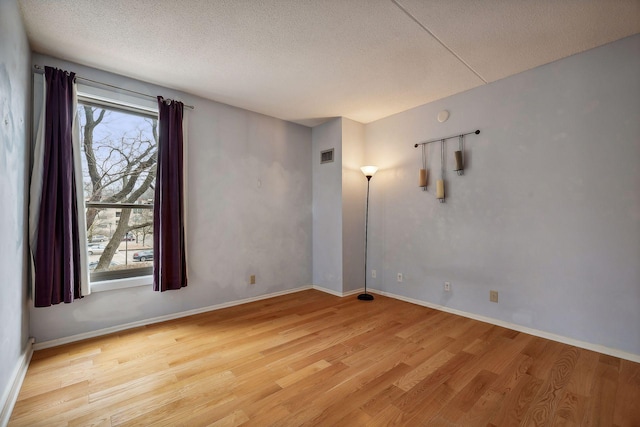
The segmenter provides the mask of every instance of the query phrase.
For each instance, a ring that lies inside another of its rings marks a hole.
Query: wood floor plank
[[[18,418],[27,417],[32,414],[31,408],[36,407],[39,412],[50,415],[57,413],[68,402],[80,398],[86,400],[88,396],[88,381],[83,381],[75,384],[60,388],[54,391],[30,397],[22,401],[23,403],[15,407],[12,415]]]
[[[310,290],[164,322],[35,352],[9,422],[9,426],[206,426],[325,425],[338,426],[445,425],[449,426],[574,425],[640,426],[640,364],[562,344],[482,322],[380,296],[370,303],[352,297],[341,298]]]
[[[457,423],[462,426],[483,426],[487,425],[490,418],[495,414],[505,398],[505,394],[497,392],[490,387],[477,401],[469,410],[465,412]]]
[[[243,424],[250,419],[248,417],[242,410],[237,410],[222,419],[210,424],[211,427],[234,427],[239,426]]]
[[[319,415],[307,421],[315,425],[341,425],[337,423],[349,414],[353,410],[362,406],[372,398],[387,387],[389,383],[407,371],[410,367],[404,364],[395,364],[390,361],[385,361],[385,366],[381,363],[372,366],[366,369],[367,375],[360,377],[361,376],[354,377],[349,381],[341,384],[341,387],[334,389],[335,395],[327,393],[315,401],[315,406],[320,406],[325,408]],[[350,402],[350,405],[344,405],[343,402]]]
[[[283,378],[279,379],[275,381],[280,387],[284,388],[289,386],[305,378],[314,373],[322,370],[331,366],[331,363],[321,360],[305,367],[290,374]]]
[[[398,388],[406,392],[410,390],[423,380],[429,376],[435,371],[456,355],[446,350],[442,350],[422,363],[397,380],[395,384]]]
[[[431,394],[440,394],[436,390],[440,389],[442,385],[446,386],[447,391],[451,391],[452,397],[455,392],[449,385],[445,383],[458,369],[474,357],[464,352],[460,352],[446,362],[428,376],[419,382],[393,403],[396,406],[406,412],[413,417],[413,409],[419,407],[420,401],[429,399]]]
[[[278,406],[283,406],[292,414],[307,408],[313,400],[326,393],[344,381],[345,376],[348,376],[349,367],[341,363],[334,363],[331,367],[318,371],[313,374],[308,376],[297,383],[295,387],[280,388],[276,391],[262,398],[251,403],[246,409],[248,414],[251,416],[270,410]]]
[[[354,377],[354,373],[359,369],[350,367],[340,362],[336,362],[329,368],[319,372],[305,379],[294,388],[286,389],[286,398],[283,392],[279,392],[280,396],[272,396],[272,402],[276,404],[280,401],[289,410],[291,414],[295,414],[306,409],[314,404],[313,402],[320,396],[326,394],[336,395],[336,390],[340,390],[340,386]]]
[[[572,347],[564,348],[554,363],[550,375],[541,387],[532,406],[525,416],[522,424],[529,425],[549,425],[555,416],[555,412],[562,396],[563,391],[569,380],[579,356],[579,350]]]
[[[440,383],[434,390],[434,392],[427,395],[414,405],[405,408],[401,420],[401,425],[413,426],[417,425],[424,426],[429,426],[434,424],[432,421],[439,413],[444,406],[452,400],[455,395],[455,390],[451,389],[446,383]]]
[[[515,426],[520,424],[531,405],[543,381],[527,374],[521,377],[513,390],[508,393],[499,409],[490,420],[489,425],[496,426]]]
[[[378,414],[369,421],[368,426],[394,426],[401,425],[404,423],[402,421],[405,414],[403,411],[392,405],[388,405],[381,410]]]
[[[508,394],[516,387],[522,377],[528,375],[527,372],[533,361],[531,357],[521,353],[513,357],[510,364],[505,368],[490,388],[495,391],[502,394]]]
[[[623,360],[621,366],[617,393],[615,401],[620,403],[615,406],[614,415],[614,424],[618,426],[640,426],[640,412],[637,408],[640,404],[640,364],[638,364]]]
[[[451,343],[455,341],[454,339],[444,336],[440,336],[424,342],[419,346],[416,345],[415,350],[411,353],[406,355],[402,360],[403,362],[412,366],[418,366],[422,364],[427,360],[443,350],[447,349]]]
[[[385,408],[390,405],[393,401],[402,395],[405,392],[394,385],[390,385],[367,401],[364,405],[361,406],[361,410],[368,414],[369,416],[374,417]]]
[[[619,375],[619,366],[614,363],[610,357],[603,357],[600,355],[596,369],[584,422],[585,425],[602,426],[612,426],[616,403],[615,396],[617,395]],[[638,410],[637,401],[634,408],[626,409],[636,414]],[[624,405],[624,402],[619,403]]]
[[[461,390],[455,394],[451,400],[444,406],[432,420],[433,425],[442,424],[447,424],[456,425],[460,419],[464,417],[481,397],[492,383],[494,382],[498,375],[488,370],[482,370]]]
[[[583,418],[586,405],[587,397],[576,395],[569,391],[565,391],[559,403],[554,417],[553,418],[552,425],[565,426],[576,426],[580,425]]]

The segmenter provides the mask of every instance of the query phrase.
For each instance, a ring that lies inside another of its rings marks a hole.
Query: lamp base
[[[360,300],[365,300],[369,301],[370,300],[374,300],[374,299],[373,295],[366,293],[365,294],[361,294],[356,297]]]

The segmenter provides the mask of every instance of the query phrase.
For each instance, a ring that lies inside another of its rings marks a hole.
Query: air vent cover
[[[321,164],[324,163],[333,162],[334,160],[334,150],[333,148],[331,149],[322,151],[321,154]]]

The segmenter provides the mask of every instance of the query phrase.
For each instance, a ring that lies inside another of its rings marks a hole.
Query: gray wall
[[[29,64],[30,52],[17,4],[13,1],[1,1],[0,2],[0,199],[4,205],[0,212],[0,270],[2,277],[0,285],[0,398],[11,383],[14,370],[18,367],[18,362],[27,342],[28,335],[27,282],[26,267],[27,263],[26,210],[26,175],[28,132],[28,105],[30,82]]]
[[[309,128],[97,70],[34,54],[33,61],[40,65],[52,65],[74,71],[81,76],[147,93],[174,97],[196,107],[187,111],[187,238],[189,287],[176,291],[156,293],[148,286],[95,293],[72,304],[61,304],[50,308],[31,308],[31,334],[40,342],[165,315],[292,289],[311,284],[311,195],[312,191],[309,164],[311,156],[311,132]],[[256,274],[257,284],[249,286],[249,277]]]
[[[313,284],[341,293],[343,289],[342,252],[342,118],[336,118],[317,126],[313,128],[312,137],[312,145],[313,217]],[[334,162],[320,164],[321,151],[328,150],[334,147]]]
[[[364,226],[367,180],[359,168],[364,165],[364,152],[365,148],[364,133],[364,125],[343,117],[342,122],[342,232],[343,274],[343,293],[364,287]]]
[[[371,266],[379,272],[372,285],[380,290],[640,355],[640,152],[640,36],[634,36],[366,125],[366,159],[382,168],[375,177],[375,195],[370,221],[373,231],[370,248]],[[426,193],[416,187],[421,154],[413,143],[478,128],[483,133],[466,138],[467,170],[461,178],[451,171],[457,140],[448,141],[446,173],[447,197],[445,205],[435,199],[435,172],[439,170],[439,144],[430,148],[431,185]],[[449,120],[441,125],[435,117],[443,108],[452,112]],[[490,289],[499,290],[499,304],[488,302]],[[443,281],[451,281],[452,293],[443,292]],[[404,283],[396,283],[396,272],[404,273]]]
[[[364,213],[366,190],[366,180],[360,170],[364,157],[364,125],[346,118],[335,118],[312,129],[313,150],[312,157],[313,195],[313,284],[340,294],[363,287],[364,271]],[[321,151],[334,148],[334,162],[321,164],[320,159]]]

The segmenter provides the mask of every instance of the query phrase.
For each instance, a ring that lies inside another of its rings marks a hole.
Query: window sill
[[[93,282],[90,284],[91,292],[100,292],[120,289],[136,287],[147,286],[153,284],[153,278],[152,274],[147,276],[142,276],[127,278],[108,280],[97,282]]]

